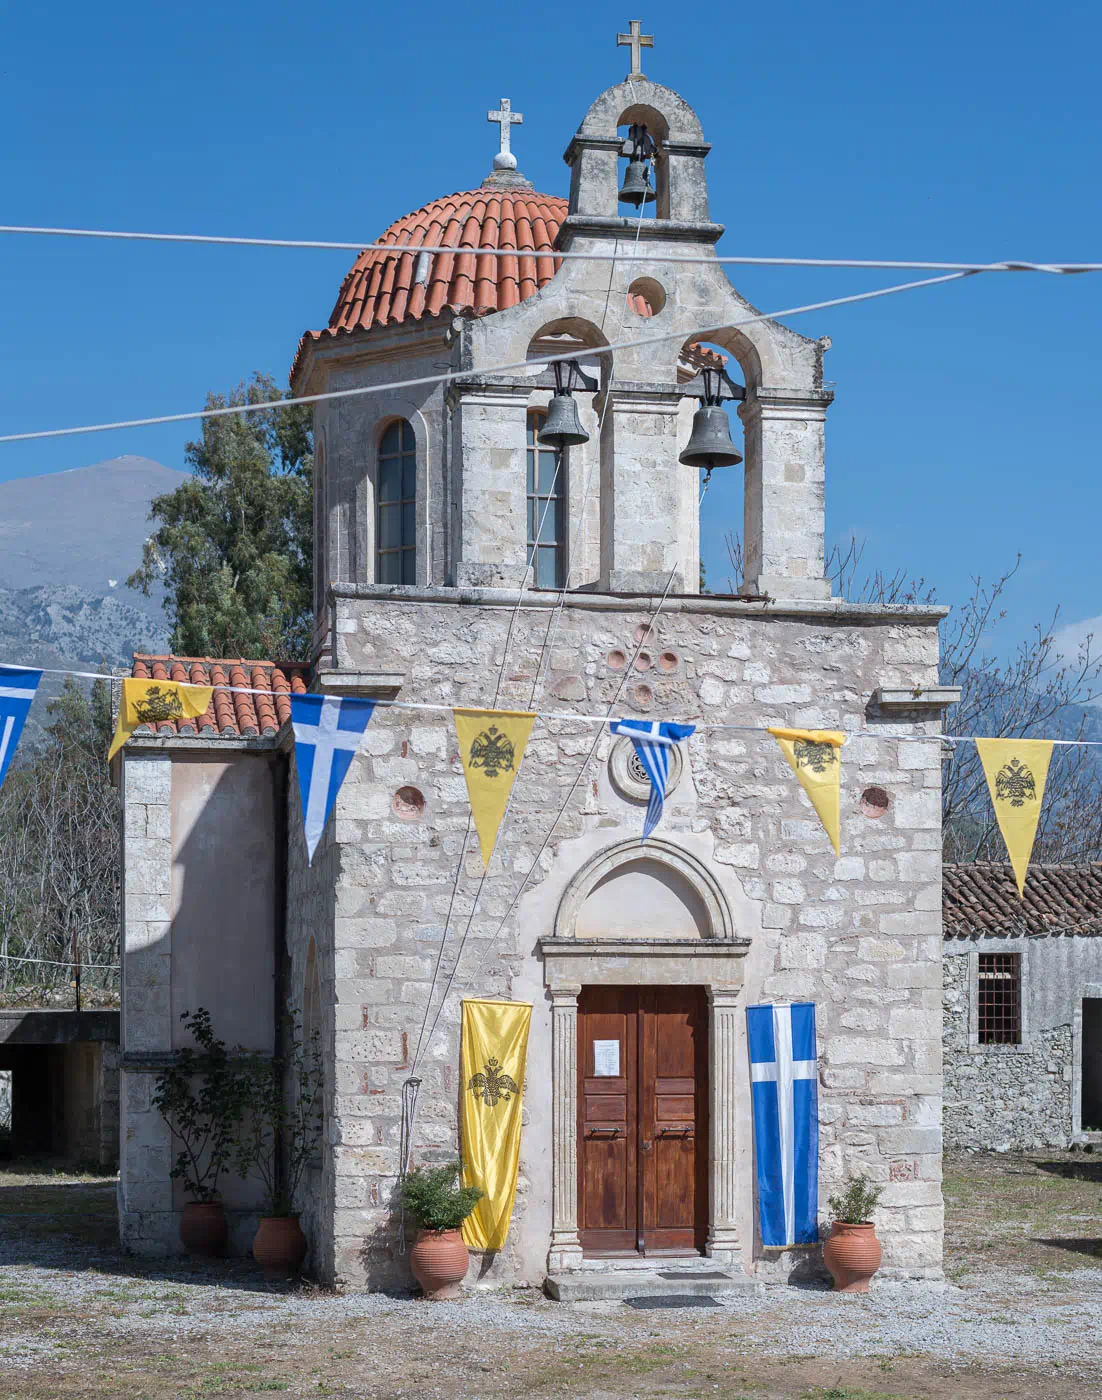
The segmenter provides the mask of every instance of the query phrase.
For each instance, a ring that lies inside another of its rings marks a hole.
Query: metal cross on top
[[[641,34],[641,20],[630,20],[628,34],[618,33],[617,38],[617,46],[631,46],[631,63],[629,76],[642,76],[641,59],[641,48],[654,48],[654,36]]]
[[[509,98],[500,98],[500,109],[487,112],[487,121],[499,123],[500,133],[500,150],[494,161],[494,169],[516,169],[516,158],[511,154],[510,135],[511,124],[523,124],[523,114],[512,112]]]

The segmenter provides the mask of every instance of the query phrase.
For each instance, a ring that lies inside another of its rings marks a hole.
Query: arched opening
[[[665,148],[669,135],[669,126],[665,117],[657,109],[644,104],[635,104],[624,110],[617,121],[617,133],[625,143],[621,150],[617,188],[622,187],[631,157],[630,139],[633,128],[645,128],[646,135],[653,144],[653,153],[650,158],[651,183],[655,193],[654,201],[640,207],[653,210],[653,217],[667,220],[670,216],[670,192],[669,163]],[[631,215],[638,218],[640,212],[636,208]]]
[[[527,504],[527,559],[534,567],[533,586],[582,588],[595,584],[599,575],[602,510],[600,474],[596,467],[600,451],[600,430],[594,385],[601,385],[610,369],[599,349],[608,342],[596,325],[582,318],[564,317],[548,322],[537,330],[529,342],[526,358],[530,361],[551,356],[573,359],[589,383],[572,391],[580,422],[590,440],[557,451],[535,441],[556,383],[552,366],[546,366],[535,376],[526,422]]]
[[[380,583],[416,584],[416,486],[417,464],[416,445],[413,427],[406,419],[395,419],[384,428],[379,439],[376,478],[376,581]]]
[[[693,432],[695,414],[702,405],[703,370],[721,370],[720,388],[731,441],[744,462],[713,470],[699,506],[700,593],[723,596],[736,594],[743,577],[743,526],[745,495],[744,465],[747,452],[743,425],[738,413],[739,395],[746,396],[745,376],[739,361],[716,341],[691,338],[680,348],[677,364],[678,384],[692,396],[682,399],[679,415],[678,454],[687,447]]]

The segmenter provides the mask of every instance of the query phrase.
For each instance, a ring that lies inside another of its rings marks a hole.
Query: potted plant
[[[323,1122],[323,1064],[318,1031],[304,1045],[297,1017],[287,1017],[286,1051],[271,1059],[251,1055],[241,1064],[242,1102],[245,1116],[235,1155],[235,1165],[242,1179],[255,1170],[265,1186],[266,1202],[253,1243],[253,1256],[267,1274],[280,1277],[293,1276],[300,1270],[309,1245],[293,1205],[302,1177],[320,1142]]]
[[[870,1217],[878,1204],[884,1188],[871,1186],[863,1174],[852,1180],[841,1194],[830,1197],[828,1203],[832,1216],[831,1230],[823,1249],[824,1260],[833,1278],[836,1291],[861,1293],[869,1291],[869,1283],[881,1264],[882,1252]]]
[[[460,1227],[485,1193],[476,1186],[464,1187],[458,1184],[462,1166],[458,1160],[435,1167],[422,1166],[406,1174],[401,1183],[401,1204],[420,1228],[410,1255],[411,1268],[427,1299],[438,1301],[457,1298],[469,1264],[469,1253],[460,1233]]]
[[[180,1018],[196,1044],[177,1051],[173,1063],[157,1075],[152,1102],[182,1145],[170,1172],[172,1179],[181,1180],[190,1199],[185,1205],[180,1222],[180,1239],[188,1253],[215,1257],[224,1251],[228,1230],[217,1182],[231,1160],[235,1132],[240,1115],[240,1086],[225,1043],[214,1035],[210,1014],[202,1007],[194,1013],[185,1011]]]

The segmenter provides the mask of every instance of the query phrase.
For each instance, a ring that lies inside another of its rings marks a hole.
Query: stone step
[[[580,1271],[548,1275],[544,1289],[552,1299],[563,1302],[612,1301],[643,1297],[684,1296],[706,1296],[719,1297],[735,1293],[760,1292],[763,1286],[757,1281],[741,1274],[734,1274],[713,1270],[678,1270],[671,1269],[648,1272],[637,1270],[612,1270],[601,1272]]]

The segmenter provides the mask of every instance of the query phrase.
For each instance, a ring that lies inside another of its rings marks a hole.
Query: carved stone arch
[[[607,89],[594,100],[579,128],[579,135],[593,137],[617,137],[617,127],[626,120],[636,120],[626,114],[639,109],[649,109],[660,116],[665,127],[662,136],[664,140],[701,144],[704,139],[699,119],[689,103],[676,92],[643,76],[637,76]]]
[[[556,913],[554,938],[573,939],[579,936],[577,930],[579,918],[587,901],[597,888],[620,872],[649,867],[658,878],[671,879],[684,888],[706,919],[707,928],[698,935],[702,940],[731,941],[736,938],[735,923],[724,891],[707,866],[692,853],[664,839],[652,837],[646,841],[635,839],[619,842],[595,856],[578,871],[564,891]]]
[[[426,585],[432,581],[432,562],[430,554],[430,504],[432,449],[428,423],[419,405],[398,395],[372,395],[369,446],[356,483],[356,576],[358,583],[375,583],[376,518],[376,494],[379,447],[386,429],[397,420],[408,421],[413,431],[416,450],[416,579],[418,585]]]

